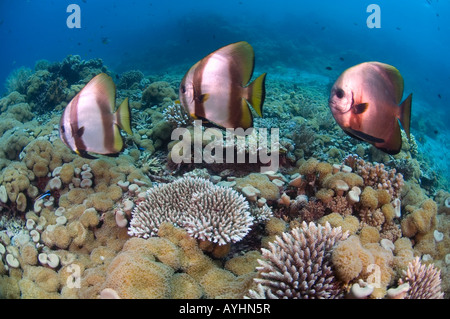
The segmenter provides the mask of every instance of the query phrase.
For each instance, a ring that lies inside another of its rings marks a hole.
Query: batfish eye
[[[65,133],[65,130],[64,125],[61,125],[61,132],[64,133]]]
[[[183,94],[186,93],[186,88],[183,84],[181,87],[181,90]]]
[[[337,89],[335,95],[336,93],[337,98],[342,99],[344,97],[345,93],[342,89],[338,88],[340,89]]]

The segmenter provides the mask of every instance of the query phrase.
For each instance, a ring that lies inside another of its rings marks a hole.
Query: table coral
[[[239,241],[247,234],[253,222],[253,218],[250,214],[248,205],[243,196],[230,188],[220,187],[210,182],[200,178],[185,177],[168,184],[159,185],[149,189],[146,195],[146,199],[140,203],[132,212],[133,217],[130,223],[129,234],[146,238],[156,235],[160,224],[167,221],[184,228],[194,237],[202,240],[206,240],[223,245],[227,243]]]

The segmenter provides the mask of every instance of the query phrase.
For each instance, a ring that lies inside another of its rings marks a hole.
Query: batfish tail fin
[[[116,122],[118,126],[130,135],[132,135],[131,123],[131,119],[129,103],[128,97],[124,99],[124,100],[121,104],[117,110],[115,114],[116,116]]]
[[[407,135],[408,139],[410,139],[410,128],[411,110],[412,96],[412,92],[400,105],[400,117],[399,119],[401,124]]]
[[[261,75],[256,79],[247,87],[248,91],[248,94],[247,99],[250,104],[254,109],[259,116],[262,117],[262,108],[265,98],[265,83],[266,73],[264,73]]]

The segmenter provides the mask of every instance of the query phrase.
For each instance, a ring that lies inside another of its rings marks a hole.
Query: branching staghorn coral
[[[181,104],[177,103],[168,106],[164,109],[163,114],[165,119],[176,127],[187,127],[191,125],[193,125],[193,120],[194,120],[186,111]]]
[[[184,177],[168,184],[160,184],[148,190],[145,199],[133,210],[129,230],[129,235],[147,238],[151,236],[156,236],[160,225],[164,222],[170,222],[185,229],[192,237],[222,245],[232,242],[237,242],[247,235],[255,219],[251,214],[249,205],[245,198],[236,191],[230,188],[216,186],[211,182],[201,178]]]
[[[270,249],[262,249],[262,259],[258,260],[260,267],[257,268],[259,275],[254,279],[257,284],[257,290],[249,290],[249,298],[268,298],[272,299],[285,298],[314,299],[330,299],[342,297],[343,291],[333,272],[330,258],[332,250],[336,243],[347,238],[348,232],[343,233],[340,227],[332,228],[328,222],[324,226],[303,222],[300,227],[295,228],[288,233],[283,233],[281,237],[277,236],[275,241],[269,244]]]
[[[401,297],[407,299],[443,299],[444,295],[441,286],[440,270],[430,263],[428,266],[422,264],[419,257],[416,257],[413,261],[408,264],[408,268],[404,274],[404,278],[399,279],[399,286],[409,287]],[[396,298],[400,298],[393,294],[389,297]]]

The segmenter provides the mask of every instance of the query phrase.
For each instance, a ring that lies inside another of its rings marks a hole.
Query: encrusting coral
[[[119,298],[178,298],[182,299],[193,298],[242,298],[257,272],[248,270],[237,274],[221,268],[202,252],[194,238],[190,237],[186,230],[176,227],[169,223],[163,223],[160,227],[158,236],[146,239],[138,238],[131,238],[125,244],[122,250],[111,262],[106,270],[105,282],[99,288],[99,292],[106,289],[113,289]],[[237,266],[237,262],[229,262]]]

